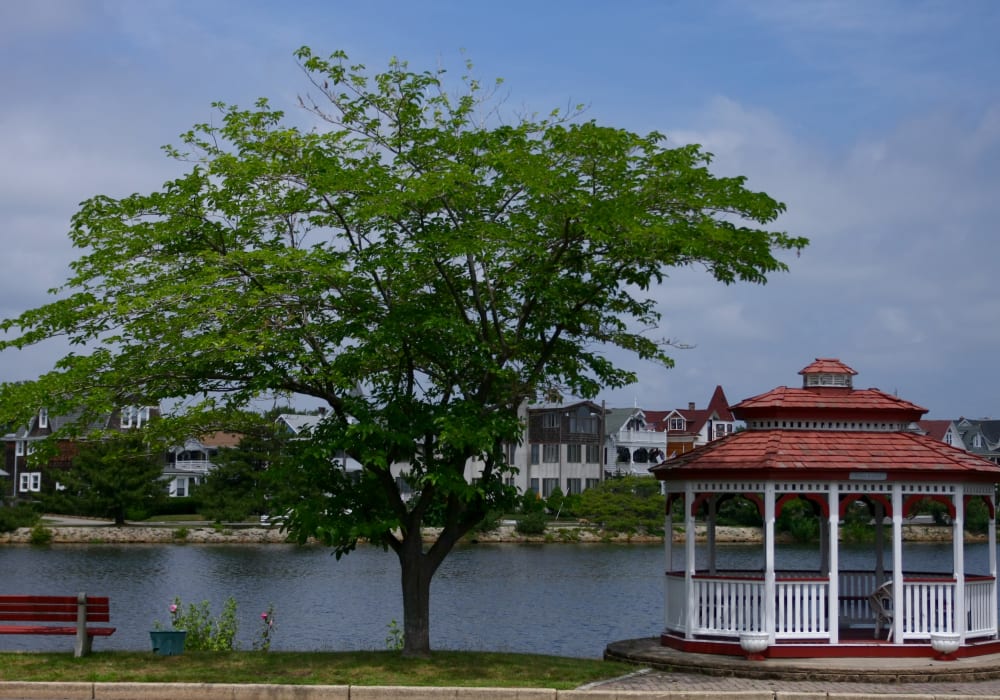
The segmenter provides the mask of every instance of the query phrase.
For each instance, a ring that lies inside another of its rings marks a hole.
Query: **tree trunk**
[[[400,551],[401,579],[403,597],[404,637],[403,655],[413,657],[426,657],[430,655],[429,626],[430,620],[429,611],[430,585],[434,569],[423,552],[418,550],[414,553],[404,542],[404,548]]]
[[[439,565],[461,536],[460,528],[452,526],[444,528],[431,548],[425,552],[420,527],[409,530],[403,539],[397,552],[401,568],[401,581],[403,597],[404,637],[403,655],[410,657],[429,657],[431,652],[429,630],[430,618],[429,609],[431,580]]]

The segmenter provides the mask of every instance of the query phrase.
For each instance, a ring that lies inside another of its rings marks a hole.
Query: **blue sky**
[[[894,392],[929,409],[931,418],[1000,417],[1000,382],[990,379],[1000,348],[1000,303],[995,272],[1000,254],[1000,3],[991,1],[629,1],[576,0],[296,2],[109,0],[5,0],[0,6],[0,230],[5,265],[0,280],[0,319],[47,302],[46,290],[61,283],[75,254],[65,234],[78,202],[96,194],[118,196],[155,189],[179,171],[159,150],[192,125],[212,119],[215,99],[245,105],[264,95],[299,119],[294,99],[308,87],[292,55],[303,44],[324,55],[338,49],[376,70],[396,55],[418,70],[442,65],[458,77],[467,58],[483,81],[503,76],[506,104],[532,112],[585,103],[587,118],[640,132],[659,131],[676,143],[699,143],[715,155],[714,170],[721,175],[740,175],[789,206],[777,226],[813,242],[765,287],[719,285],[698,269],[677,270],[655,293],[665,317],[658,333],[695,347],[675,352],[676,368],[669,370],[623,358],[641,374],[638,385],[600,395],[610,405],[658,409],[705,403],[719,383],[732,403],[780,385],[798,385],[798,371],[816,357],[838,357],[859,372],[855,385]],[[0,380],[29,379],[50,368],[62,349],[54,344],[26,352],[0,353]]]

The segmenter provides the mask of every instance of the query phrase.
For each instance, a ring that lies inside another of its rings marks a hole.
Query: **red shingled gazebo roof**
[[[694,478],[846,479],[869,473],[880,480],[886,477],[946,481],[1000,482],[1000,465],[906,428],[920,419],[927,409],[877,389],[853,389],[849,381],[828,377],[838,385],[811,383],[819,375],[857,375],[855,371],[836,358],[819,358],[798,373],[804,376],[803,388],[780,387],[737,403],[731,410],[735,418],[746,421],[749,429],[709,443],[653,467],[651,471],[661,480],[672,481]]]
[[[897,478],[918,478],[927,480],[1000,481],[1000,466],[974,455],[952,447],[931,437],[910,432],[877,432],[810,430],[752,430],[737,433],[699,447],[650,469],[659,479],[673,481],[710,475],[714,478],[844,479],[850,475],[867,472],[890,474]]]

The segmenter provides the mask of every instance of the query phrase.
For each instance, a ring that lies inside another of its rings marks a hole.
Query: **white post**
[[[893,644],[903,644],[903,626],[904,618],[909,614],[906,609],[903,585],[902,536],[903,514],[902,488],[901,484],[892,484],[892,491],[893,561],[893,620]]]
[[[953,497],[955,516],[953,520],[953,550],[955,585],[954,604],[954,632],[960,636],[961,643],[965,644],[965,637],[967,630],[967,616],[965,600],[964,541],[964,486],[957,483]]]
[[[673,527],[671,514],[672,506],[667,493],[666,508],[666,512],[664,526],[664,547],[665,567],[664,590],[664,632],[668,631],[669,620],[671,619],[670,611],[672,602],[670,598],[670,575],[672,571],[673,547],[672,549]],[[667,482],[663,482],[664,488]]]
[[[769,644],[775,644],[776,619],[775,621],[776,606],[775,545],[774,541],[775,521],[775,482],[770,481],[765,484],[764,536],[766,549],[765,556],[765,610],[764,631],[768,632]]]
[[[90,639],[87,634],[87,597],[85,592],[79,592],[77,598],[77,610],[76,633],[74,652],[74,656],[78,658],[89,654],[91,650]]]
[[[685,638],[689,639],[693,637],[693,628],[696,621],[696,606],[694,576],[696,572],[695,521],[693,512],[694,494],[693,487],[690,482],[686,482],[684,503],[685,515],[685,590],[687,598],[687,612],[685,630]]]
[[[828,498],[828,507],[829,511],[827,525],[828,551],[829,556],[828,563],[828,604],[829,634],[830,644],[839,644],[839,491],[837,483],[830,483]]]
[[[992,576],[993,604],[989,606],[990,610],[990,624],[993,637],[996,638],[1000,632],[998,629],[998,613],[996,601],[997,581],[997,555],[996,516],[996,500],[992,494],[987,497],[987,507],[993,514],[988,520],[989,575]]]
[[[709,574],[714,575],[717,573],[716,566],[716,522],[717,494],[708,498],[708,514],[706,527],[707,533],[708,565]]]

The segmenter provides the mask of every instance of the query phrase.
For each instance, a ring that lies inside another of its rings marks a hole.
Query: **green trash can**
[[[180,630],[155,630],[150,632],[152,647],[155,654],[167,656],[182,654],[184,650],[186,631]]]

